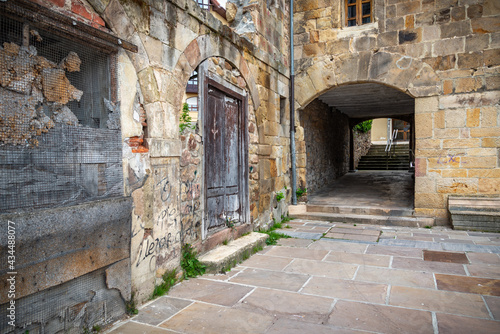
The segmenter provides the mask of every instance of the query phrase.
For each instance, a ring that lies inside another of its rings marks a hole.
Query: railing
[[[398,130],[396,129],[394,129],[391,137],[389,139],[388,137],[387,143],[384,151],[389,153],[393,144],[393,143],[397,136]]]

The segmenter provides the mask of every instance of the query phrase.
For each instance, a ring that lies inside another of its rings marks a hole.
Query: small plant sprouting
[[[138,314],[138,309],[137,309],[134,296],[135,296],[135,293],[133,292],[132,291],[131,298],[126,304],[126,313],[130,315],[134,315]]]
[[[297,198],[299,198],[305,194],[306,192],[307,194],[307,189],[305,188],[299,188],[296,190],[296,194]]]
[[[192,277],[196,277],[205,273],[206,266],[199,261],[196,256],[196,252],[190,244],[185,244],[182,248],[182,253],[181,266],[184,272],[184,280]]]
[[[228,239],[226,239],[221,243],[226,246],[226,244],[227,246],[229,242]]]
[[[431,226],[428,225],[424,226],[426,229],[430,229],[433,227]]]
[[[159,285],[155,286],[154,290],[150,298],[151,299],[153,299],[157,297],[165,295],[170,289],[173,286],[177,283],[176,272],[175,268],[174,270],[165,272],[162,277],[163,281],[164,282]]]
[[[287,224],[285,227],[286,228],[291,229],[292,227],[291,226]]]
[[[285,197],[283,193],[282,192],[278,192],[276,195],[276,200],[279,202]]]
[[[195,126],[191,124],[192,119],[190,115],[189,114],[189,105],[186,103],[184,103],[183,106],[182,112],[181,112],[179,125],[180,129],[180,133],[181,133],[187,128],[193,129],[196,127]]]
[[[92,327],[92,331],[95,333],[99,333],[101,331],[101,327],[99,325],[95,325]]]

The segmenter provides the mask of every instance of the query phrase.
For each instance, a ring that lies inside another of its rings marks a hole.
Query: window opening
[[[207,10],[209,10],[211,5],[210,0],[196,0],[196,1],[200,7],[201,8]]]
[[[194,70],[191,75],[191,76],[188,81],[186,88],[186,92],[189,93],[198,93],[198,74],[197,70]]]
[[[372,0],[345,0],[345,8],[346,26],[354,26],[369,23],[373,21],[372,12]]]
[[[113,103],[115,84],[114,56],[62,35],[57,27],[46,27],[42,29],[36,24],[12,17],[0,16],[0,211],[38,208],[57,205],[72,204],[99,198],[122,195],[121,141],[119,107]]]

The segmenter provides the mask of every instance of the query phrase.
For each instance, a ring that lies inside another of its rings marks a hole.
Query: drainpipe
[[[295,142],[295,119],[294,96],[294,43],[293,34],[294,28],[293,15],[294,9],[293,4],[293,0],[290,0],[290,95],[290,138],[291,164],[291,173],[292,205],[297,205],[297,199],[296,192],[297,188],[296,165]]]

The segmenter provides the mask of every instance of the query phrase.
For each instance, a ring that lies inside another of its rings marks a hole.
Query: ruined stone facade
[[[50,215],[52,220],[37,223],[42,229],[44,223],[55,226],[73,220],[79,225],[87,223],[71,217],[86,208],[101,209],[102,216],[97,213],[85,233],[73,235],[71,228],[59,231],[61,238],[73,238],[65,251],[76,254],[70,262],[59,256],[51,260],[56,265],[64,262],[71,275],[47,275],[31,263],[48,261],[46,252],[33,253],[26,264],[31,277],[21,274],[17,278],[30,283],[37,276],[46,277],[42,286],[22,290],[15,296],[19,306],[18,328],[56,332],[62,330],[78,332],[97,324],[109,323],[125,312],[125,305],[132,298],[138,303],[146,302],[164,272],[179,267],[182,245],[188,242],[204,253],[223,241],[267,225],[285,213],[290,196],[289,119],[289,67],[288,6],[281,2],[268,6],[265,1],[244,1],[235,5],[229,28],[191,0],[158,1],[92,0],[37,0],[21,2],[22,8],[46,8],[55,14],[63,23],[50,27],[71,38],[71,29],[83,29],[89,34],[113,44],[110,58],[113,62],[114,91],[107,106],[109,121],[107,126],[119,127],[121,137],[112,140],[121,149],[120,173],[115,175],[122,175],[121,191],[106,201],[76,201],[56,209],[60,216],[41,206],[39,214]],[[205,190],[203,122],[199,121],[196,129],[179,132],[179,120],[184,92],[191,73],[200,66],[207,68],[207,75],[245,98],[247,128],[242,130],[247,139],[248,197],[245,201],[250,219],[237,223],[235,229],[223,228],[213,233],[204,231],[204,202]],[[34,301],[40,305],[48,295],[55,296],[53,312],[36,318],[22,310]],[[45,239],[39,239],[36,233],[28,233],[18,240],[18,249],[26,249],[38,239],[42,248],[58,231],[53,230]],[[28,229],[34,218],[21,213],[2,215],[2,223],[7,219],[17,222],[23,231]],[[72,284],[83,286],[82,297],[63,303],[56,296],[62,291],[71,291]],[[96,261],[93,254],[112,247],[119,249],[114,257],[109,255]],[[51,135],[52,128],[48,126],[29,136]],[[99,311],[108,307],[115,302],[113,312],[103,316]],[[106,173],[106,165],[95,172],[98,188],[101,183],[98,172]],[[79,119],[73,119],[75,131],[85,128]],[[68,92],[68,99],[78,100],[80,92]],[[114,220],[117,231],[101,227]],[[275,201],[278,191],[286,195],[285,201]],[[120,204],[122,208],[118,216],[113,213]],[[7,239],[1,239],[2,248],[7,246]],[[96,145],[108,145],[95,138]],[[96,242],[79,244],[85,239]],[[111,34],[104,37],[95,31]],[[88,91],[81,89],[84,98]],[[89,251],[79,251],[82,246]]]
[[[373,22],[353,27],[345,27],[344,0],[305,1],[296,2],[294,14],[294,33],[296,76],[296,89],[297,127],[305,127],[300,119],[301,113],[315,99],[330,90],[347,84],[376,83],[394,88],[414,98],[414,122],[416,175],[415,184],[415,214],[437,218],[437,223],[448,224],[447,198],[451,195],[465,195],[496,197],[500,194],[499,142],[500,132],[499,104],[500,100],[500,4],[493,0],[372,0]],[[302,147],[299,139],[297,147]]]

